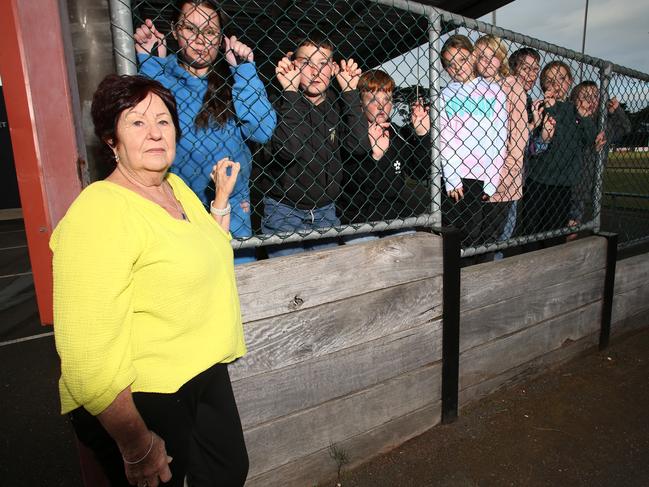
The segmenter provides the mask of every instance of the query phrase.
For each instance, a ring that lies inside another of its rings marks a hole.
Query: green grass
[[[608,168],[625,168],[630,167],[645,168],[649,168],[649,152],[610,152],[608,156]]]
[[[611,192],[628,193],[642,195],[649,195],[649,153],[645,152],[614,152],[609,155],[608,163],[604,175],[604,193]],[[649,199],[622,197],[603,196],[603,207],[610,208],[644,210],[649,212]]]

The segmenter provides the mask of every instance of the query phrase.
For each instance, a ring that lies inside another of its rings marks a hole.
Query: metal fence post
[[[460,257],[461,243],[460,232],[452,227],[446,227],[441,230],[443,241],[443,305],[442,324],[443,328],[442,349],[442,405],[441,409],[442,423],[447,424],[456,420],[458,415],[459,379],[460,314],[460,298],[461,280]]]
[[[431,182],[430,180],[432,224],[434,226],[442,226],[441,200],[441,172],[440,145],[440,85],[441,59],[439,55],[440,50],[441,22],[441,17],[433,10],[429,15],[429,87],[431,104],[429,114],[431,121],[430,127],[431,149]]]
[[[603,180],[604,170],[607,160],[606,146],[597,154],[597,164],[593,182],[592,183],[592,191],[591,198],[593,203],[594,229],[595,233],[599,232],[601,227],[601,212],[603,193]],[[598,126],[599,130],[606,132],[608,113],[607,107],[609,82],[611,78],[612,70],[612,64],[607,62],[604,66],[600,67],[600,94],[599,107]]]
[[[133,75],[137,74],[137,63],[135,53],[135,47],[133,37],[133,30],[131,0],[109,0],[111,24],[113,39],[116,70],[119,75]]]

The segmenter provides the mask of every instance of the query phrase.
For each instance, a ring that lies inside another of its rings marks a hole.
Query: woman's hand
[[[284,91],[290,91],[297,92],[299,88],[300,78],[300,70],[291,59],[293,55],[293,52],[288,52],[278,63],[275,69],[276,75],[281,86]]]
[[[223,207],[227,203],[236,183],[237,177],[240,170],[240,164],[226,157],[218,161],[216,165],[212,167],[211,177],[215,186],[215,207],[221,208],[219,203],[223,203]]]
[[[224,55],[227,62],[230,66],[237,66],[241,62],[254,62],[254,57],[253,52],[250,47],[238,40],[236,36],[226,37],[224,35],[223,42]]]
[[[134,404],[130,388],[128,387],[117,395],[111,404],[98,414],[97,418],[104,428],[116,443],[122,456],[127,480],[133,485],[156,487],[160,481],[166,482],[172,477],[168,464],[173,460],[167,455],[164,441],[149,429]]]
[[[131,485],[141,486],[156,487],[162,482],[168,482],[172,476],[169,465],[172,460],[167,454],[164,440],[151,431],[151,439],[147,449],[139,452],[133,452],[123,453],[125,471],[127,479]]]
[[[210,212],[215,220],[222,228],[225,232],[229,232],[230,220],[230,215],[229,198],[234,188],[238,174],[240,170],[240,164],[231,160],[227,157],[219,160],[212,170],[211,177],[214,182],[215,188],[215,197],[211,204]]]
[[[143,53],[150,54],[155,44],[159,45],[157,51],[157,57],[163,58],[166,57],[167,52],[165,36],[157,30],[151,19],[146,19],[145,23],[140,26],[134,33],[135,47],[137,53]]]

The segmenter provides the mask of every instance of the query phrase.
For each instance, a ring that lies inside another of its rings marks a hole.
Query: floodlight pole
[[[582,46],[581,52],[583,57],[585,53],[586,34],[587,28],[587,24],[588,10],[589,0],[586,0],[585,6],[584,23],[583,27]],[[583,81],[583,63],[584,62],[580,63],[580,82]]]

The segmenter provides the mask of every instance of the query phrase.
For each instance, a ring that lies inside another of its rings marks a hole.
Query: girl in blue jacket
[[[270,139],[276,124],[276,115],[268,99],[265,88],[257,73],[252,50],[234,36],[228,37],[223,34],[224,16],[213,0],[177,0],[176,5],[176,17],[172,27],[172,34],[178,43],[179,49],[177,55],[167,54],[165,38],[148,18],[134,33],[140,74],[156,79],[173,92],[177,102],[182,134],[171,171],[179,175],[196,193],[207,208],[214,197],[210,174],[215,162],[226,157],[240,163],[241,168],[235,188],[230,198],[231,212],[231,232],[234,237],[252,237],[249,181],[252,164],[252,156],[246,142],[266,143]],[[253,249],[243,249],[235,252],[235,264],[255,261]],[[152,51],[157,44],[157,57]]]

